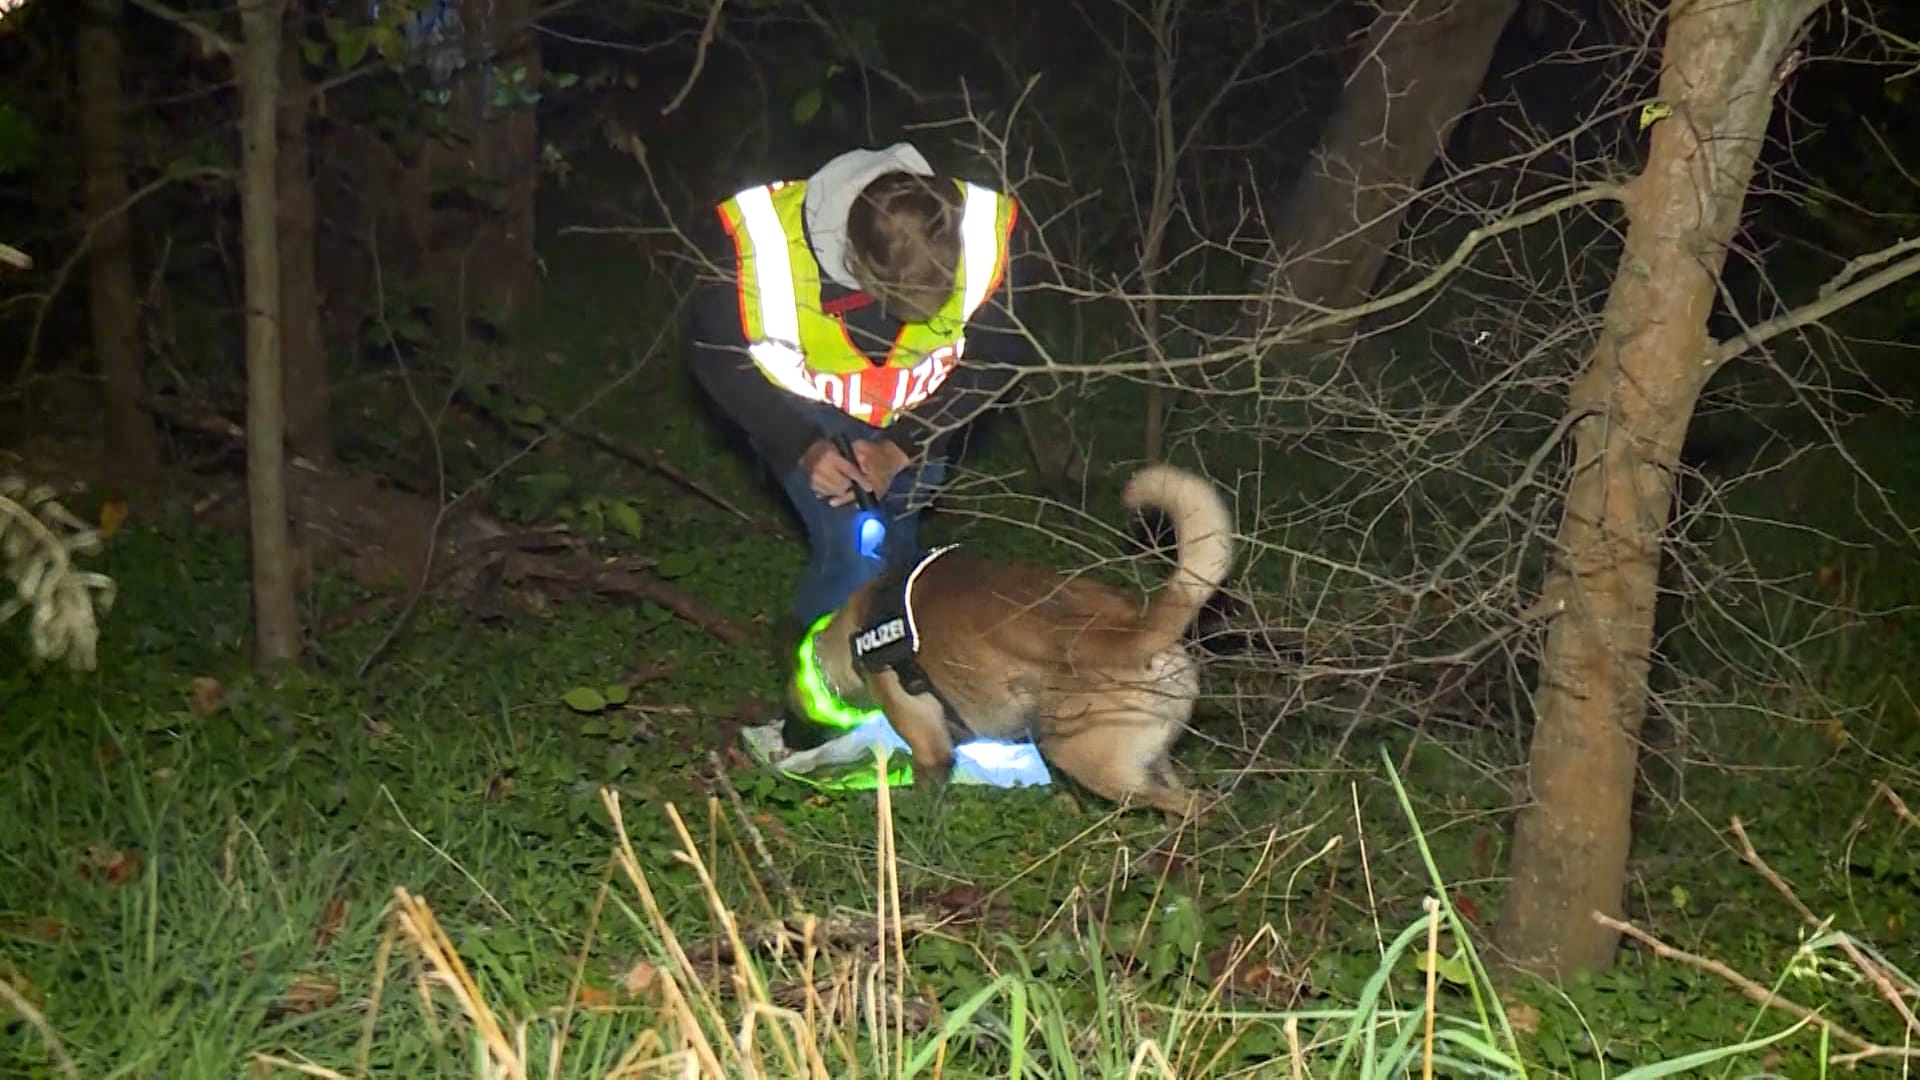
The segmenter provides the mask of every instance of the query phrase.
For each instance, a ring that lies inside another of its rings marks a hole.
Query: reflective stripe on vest
[[[804,203],[804,183],[782,183],[742,190],[721,207],[721,216],[735,237],[740,260],[740,297],[743,328],[750,340],[749,354],[765,377],[787,391],[826,404],[876,426],[887,426],[898,412],[926,400],[944,383],[964,353],[964,322],[985,303],[1005,271],[1006,238],[1018,213],[1016,205],[989,189],[963,182],[962,251],[956,293],[932,320],[903,326],[883,365],[874,367],[852,343],[840,321],[817,310],[820,274],[800,229],[789,227],[773,197],[783,191],[787,215],[797,220]],[[816,302],[803,311],[803,294]],[[802,319],[811,323],[811,332],[803,334]]]

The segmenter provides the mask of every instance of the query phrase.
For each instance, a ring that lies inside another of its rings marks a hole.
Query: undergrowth
[[[1173,834],[1061,784],[1046,789],[828,794],[742,766],[731,731],[778,697],[777,620],[803,552],[762,525],[783,520],[778,492],[710,424],[658,329],[673,314],[559,240],[548,310],[514,335],[521,348],[447,369],[421,360],[343,390],[347,453],[373,462],[424,460],[413,401],[442,401],[451,379],[539,387],[538,409],[512,402],[509,435],[469,402],[435,415],[450,494],[476,489],[510,521],[566,519],[604,551],[636,555],[758,636],[734,649],[653,605],[524,600],[486,618],[431,598],[388,644],[399,606],[328,572],[308,591],[313,670],[268,684],[248,672],[245,544],[195,523],[185,502],[121,527],[95,562],[120,587],[94,673],[31,670],[16,635],[0,631],[0,976],[0,1059],[8,1075],[229,1076],[255,1069],[316,1075],[1391,1076],[1498,1076],[1823,1075],[1835,1036],[1750,996],[1767,987],[1865,1039],[1900,1046],[1898,1011],[1844,954],[1873,942],[1894,972],[1913,967],[1920,882],[1910,814],[1919,725],[1907,693],[1912,565],[1906,554],[1743,526],[1737,537],[1777,562],[1783,591],[1843,588],[1884,613],[1863,624],[1783,627],[1774,611],[1728,613],[1797,638],[1802,684],[1746,685],[1732,672],[1648,758],[1627,916],[1677,956],[1636,945],[1607,973],[1561,985],[1488,979],[1480,949],[1499,909],[1506,840],[1521,781],[1513,726],[1427,731],[1347,724],[1308,707],[1286,716],[1261,761],[1236,755],[1235,725],[1275,719],[1212,706],[1177,754],[1198,780],[1233,793],[1192,829]],[[1023,494],[1017,429],[988,426],[969,452],[978,513],[935,516],[925,536],[1133,579],[1115,499],[1125,461],[1095,461],[1083,510]],[[651,472],[550,429],[556,416],[664,455],[745,512],[751,523]],[[1812,454],[1760,495],[1835,499],[1835,463]],[[1732,838],[1733,821],[1768,867],[1825,926],[1810,926]],[[1726,651],[1677,640],[1672,655],[1701,673]],[[571,708],[568,691],[619,684],[622,701]],[[1085,412],[1123,424],[1136,404],[1122,395]],[[1300,475],[1301,498],[1338,490],[1338,479]]]

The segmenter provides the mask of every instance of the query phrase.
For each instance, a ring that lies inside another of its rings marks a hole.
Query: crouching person
[[[1019,211],[1009,195],[935,174],[919,151],[901,142],[883,150],[852,150],[831,160],[808,178],[749,187],[720,203],[706,244],[713,262],[731,277],[703,283],[691,304],[687,363],[708,394],[745,432],[756,454],[774,470],[805,527],[810,558],[794,592],[790,615],[802,634],[870,578],[917,558],[919,514],[946,481],[950,445],[957,431],[1007,391],[1034,353],[1013,317]],[[886,529],[884,543],[869,555],[859,544],[856,486],[877,497]],[[851,458],[835,447],[842,436]]]

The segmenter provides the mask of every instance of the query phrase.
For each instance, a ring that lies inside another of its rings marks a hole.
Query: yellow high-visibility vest
[[[764,377],[789,392],[829,405],[874,426],[887,427],[899,412],[926,400],[945,381],[964,354],[966,321],[996,289],[1006,269],[1017,206],[1009,196],[963,181],[954,181],[963,192],[962,251],[954,290],[938,313],[924,321],[904,323],[882,365],[875,366],[851,340],[841,317],[821,310],[821,270],[806,240],[803,222],[806,181],[789,181],[744,189],[717,208],[737,251],[741,321],[751,358]]]

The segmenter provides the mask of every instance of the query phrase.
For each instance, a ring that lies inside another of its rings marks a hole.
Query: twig
[[[508,557],[504,570],[508,580],[560,580],[576,584],[602,594],[623,596],[653,602],[699,627],[728,645],[741,645],[751,640],[748,632],[728,618],[710,610],[688,591],[628,566],[602,564],[590,555],[575,552],[569,557],[548,557],[519,553]]]
[[[657,474],[746,523],[771,530],[777,535],[787,536],[787,531],[776,524],[757,519],[723,496],[715,492],[667,459],[662,451],[646,452],[627,446],[599,433],[566,420],[552,420],[539,425],[548,434],[563,433],[582,440],[602,451]],[[508,387],[499,387],[500,392],[522,407],[534,406],[550,417],[559,415],[545,403]],[[498,421],[492,410],[470,393],[461,390],[461,396],[489,417]]]
[[[1889,802],[1897,816],[1909,825],[1920,830],[1920,821],[1899,796],[1883,781],[1876,781],[1875,790],[1877,795]]]
[[[348,1080],[346,1074],[307,1062],[298,1061],[272,1054],[261,1052],[254,1055],[253,1062],[263,1070],[267,1068],[289,1071],[321,1080]]]
[[[1426,972],[1422,1074],[1423,1080],[1433,1080],[1434,1033],[1436,1017],[1438,956],[1437,951],[1441,909],[1439,904],[1432,896],[1422,898],[1422,905],[1427,917]]]
[[[147,197],[177,182],[202,179],[226,179],[230,174],[225,170],[204,166],[164,174],[133,191],[111,211],[89,222],[69,255],[55,270],[51,281],[40,299],[40,305],[35,314],[24,356],[13,378],[15,385],[24,385],[36,365],[42,335],[56,297],[81,261],[90,253],[94,236],[107,221],[125,214]]]
[[[511,1080],[525,1080],[527,1073],[525,1064],[506,1035],[456,949],[426,903],[403,887],[394,889],[395,913],[402,931],[409,937],[437,978],[436,982],[451,993],[475,1027],[497,1068]]]
[[[671,114],[680,107],[693,88],[704,68],[710,48],[717,35],[718,28],[726,0],[712,0],[706,19],[696,44],[696,52],[692,67],[683,83],[669,103],[661,109],[660,114],[664,116]]]
[[[216,54],[231,58],[236,55],[239,49],[238,43],[222,35],[184,13],[152,0],[131,0],[134,6],[181,29],[197,39],[209,54]]]
[[[1624,188],[1616,184],[1598,184],[1580,188],[1521,213],[1514,214],[1490,225],[1475,228],[1460,240],[1451,254],[1436,266],[1432,273],[1404,288],[1351,307],[1332,309],[1289,296],[1287,302],[1320,316],[1283,330],[1274,336],[1276,341],[1306,340],[1323,330],[1353,322],[1370,315],[1396,307],[1433,290],[1448,280],[1453,272],[1465,264],[1476,249],[1486,241],[1593,203],[1624,200]],[[1256,341],[1255,349],[1263,348],[1265,343]]]
[[[1881,967],[1862,952],[1846,932],[1835,932],[1834,938],[1851,961],[1876,987],[1915,1036],[1920,1036],[1920,1021]],[[1808,925],[1817,930],[1826,929],[1826,921],[1819,918],[1800,900],[1788,884],[1759,854],[1745,831],[1742,820],[1737,816],[1731,819],[1731,830],[1739,841],[1741,858],[1756,869],[1799,914]]]
[[[1906,252],[1920,249],[1920,238],[1912,238],[1852,261],[1837,276],[1822,287],[1816,300],[1752,327],[1710,351],[1706,360],[1708,367],[1723,364],[1777,336],[1819,321],[1920,271],[1920,256],[1909,257],[1843,287],[1837,285],[1864,266],[1886,261]]]
[[[11,985],[7,979],[0,977],[0,998],[31,1026],[37,1030],[57,1063],[63,1075],[78,1080],[80,1075],[74,1063],[43,1014]]]
[[[715,782],[725,794],[741,828],[747,835],[762,868],[780,891],[787,906],[786,916],[797,916],[805,909],[787,878],[780,870],[778,864],[773,858],[763,835],[746,810],[741,796],[732,784],[723,760],[717,752],[709,751],[708,758]]]
[[[1798,1019],[1808,1020],[1822,1027],[1836,1040],[1857,1051],[1874,1056],[1920,1054],[1920,1050],[1909,1052],[1899,1048],[1878,1046],[1810,1009],[1780,996],[1721,962],[1679,949],[1628,922],[1612,918],[1597,910],[1590,914],[1596,923],[1629,937],[1648,948],[1659,958],[1675,961],[1717,976],[1763,1007],[1776,1008]]]

